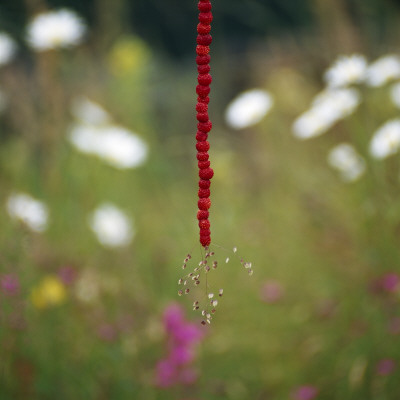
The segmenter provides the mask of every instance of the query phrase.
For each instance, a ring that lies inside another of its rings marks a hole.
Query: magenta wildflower
[[[385,376],[389,375],[393,372],[396,367],[396,364],[394,360],[390,359],[381,359],[377,364],[376,368],[376,372],[378,375]]]
[[[78,276],[77,270],[73,267],[68,265],[69,266],[63,266],[59,268],[58,272],[58,276],[62,283],[63,283],[67,286],[69,286],[73,284],[77,278]]]
[[[318,389],[315,387],[311,385],[306,385],[298,387],[293,393],[291,397],[295,400],[311,400],[315,398],[318,394]]]
[[[1,290],[4,294],[9,296],[13,296],[18,294],[20,290],[20,286],[19,281],[17,276],[10,274],[6,274],[8,275],[3,275],[0,279],[0,286]]]
[[[200,326],[185,320],[183,309],[178,304],[171,304],[166,309],[163,316],[164,327],[168,337],[167,348],[167,356],[158,362],[156,368],[156,383],[159,387],[166,388],[174,385],[181,384],[186,385],[193,384],[197,378],[197,374],[192,365],[195,360],[195,347],[202,339],[204,335],[203,331]]]
[[[282,286],[278,281],[274,280],[270,280],[265,282],[261,289],[261,293],[260,294],[261,300],[267,303],[275,303],[282,299],[284,295],[284,290]]]
[[[114,326],[110,324],[106,323],[105,323],[98,327],[97,332],[99,338],[107,342],[111,342],[115,340],[117,337],[117,332]]]
[[[381,285],[382,289],[388,292],[395,292],[399,289],[400,279],[399,275],[398,275],[394,273],[386,273],[381,279]]]

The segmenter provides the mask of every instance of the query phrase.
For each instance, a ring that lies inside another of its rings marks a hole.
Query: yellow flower
[[[55,306],[64,302],[66,298],[66,291],[65,287],[61,281],[57,277],[53,276],[47,276],[41,281],[39,285],[33,288],[31,294],[31,300],[33,304],[36,308],[40,309],[48,307]]]
[[[150,50],[146,43],[139,38],[134,36],[127,36],[118,41],[111,50],[109,57],[109,65],[111,70],[114,75],[119,76],[135,73],[147,66],[150,56]]]

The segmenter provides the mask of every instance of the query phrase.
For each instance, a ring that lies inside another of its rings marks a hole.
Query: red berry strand
[[[211,238],[209,216],[209,208],[211,207],[210,192],[211,179],[214,174],[213,170],[210,166],[209,156],[208,152],[210,147],[208,140],[208,134],[212,128],[212,124],[209,119],[208,110],[210,87],[212,80],[210,73],[210,45],[212,41],[212,37],[210,34],[213,16],[211,10],[212,8],[210,0],[199,0],[198,5],[199,14],[197,27],[196,50],[196,61],[198,73],[198,84],[196,87],[197,99],[196,112],[197,125],[196,144],[199,173],[198,207],[197,218],[199,222],[200,233],[200,242],[203,247],[209,246],[211,242]]]

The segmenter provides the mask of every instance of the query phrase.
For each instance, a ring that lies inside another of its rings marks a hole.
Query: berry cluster
[[[212,40],[210,33],[211,29],[211,22],[213,18],[211,11],[211,4],[210,0],[200,0],[198,4],[199,14],[199,23],[197,27],[197,44],[196,51],[197,55],[196,60],[198,72],[198,84],[196,88],[196,92],[198,96],[196,108],[198,121],[196,138],[197,142],[196,147],[199,172],[198,211],[197,218],[199,222],[200,234],[200,242],[203,247],[209,246],[211,241],[209,215],[209,209],[211,205],[210,194],[210,181],[214,174],[213,170],[210,166],[209,156],[208,151],[210,147],[208,140],[208,134],[213,126],[208,115],[208,110],[210,87],[212,80],[210,73],[210,57],[209,53]]]

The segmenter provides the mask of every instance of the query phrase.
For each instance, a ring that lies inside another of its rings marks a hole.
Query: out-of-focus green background
[[[195,88],[197,81],[195,58],[197,7],[196,1],[159,0],[0,1],[0,31],[14,39],[15,52],[0,68],[0,400],[23,399],[142,399],[215,400],[219,399],[302,400],[398,400],[400,396],[400,246],[400,164],[397,153],[383,160],[372,157],[368,149],[375,130],[400,114],[389,93],[399,76],[376,88],[357,81],[355,86],[362,100],[357,110],[317,137],[301,141],[292,134],[294,120],[308,109],[314,97],[325,88],[324,73],[340,55],[362,54],[369,63],[384,55],[400,55],[400,3],[393,0],[319,0],[297,1],[259,0],[213,1],[212,85],[209,112],[212,123],[210,158],[215,174],[212,183],[211,232],[218,268],[207,275],[211,290],[225,289],[211,324],[203,329],[200,314],[192,310],[193,294],[178,297],[178,280],[183,276],[182,263],[189,251],[194,268],[203,256],[198,241]],[[108,114],[101,124],[122,127],[147,147],[146,159],[137,167],[120,167],[115,155],[104,158],[78,151],[70,141],[71,130],[78,125],[87,128],[82,103]],[[39,51],[27,42],[27,26],[39,13],[62,8],[75,11],[87,30],[78,44]],[[266,91],[274,98],[270,111],[256,124],[235,130],[225,117],[226,108],[237,95],[252,88]],[[184,345],[171,335],[166,314],[176,302],[185,314],[182,329],[189,327],[195,339],[188,346],[190,357],[178,363],[177,371],[193,373],[192,380],[174,377],[160,385],[160,363]],[[95,209],[103,203],[113,204],[130,222],[130,238],[119,246],[101,245],[89,223]],[[365,173],[353,182],[344,182],[326,160],[330,149],[343,141],[352,144],[364,159]],[[36,230],[9,210],[10,197],[21,192],[43,203],[48,213],[47,228]],[[240,262],[240,256],[253,265],[254,273],[250,278]]]

